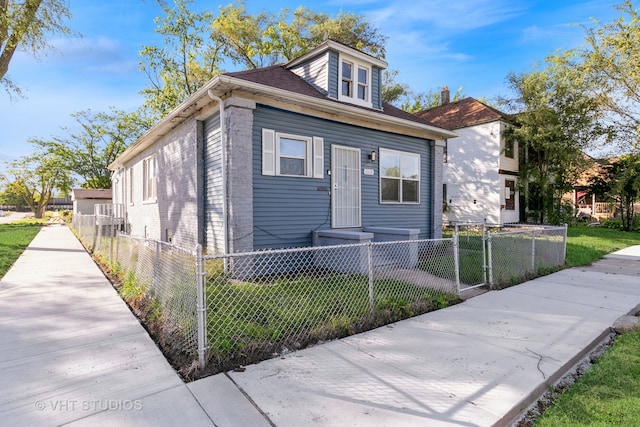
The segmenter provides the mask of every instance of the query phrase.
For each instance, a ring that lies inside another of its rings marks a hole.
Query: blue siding
[[[374,169],[374,176],[361,174],[362,194],[362,226],[400,227],[420,229],[420,238],[430,237],[431,223],[431,168],[430,141],[426,140],[358,127],[280,110],[259,105],[254,112],[253,145],[254,183],[253,193],[254,207],[254,249],[311,246],[312,230],[331,228],[331,215],[330,196],[331,178],[326,172],[330,167],[331,144],[361,148],[361,168]],[[298,177],[262,176],[262,150],[261,141],[263,128],[306,136],[324,137],[324,179]],[[420,205],[379,204],[379,186],[378,163],[369,162],[367,155],[372,151],[378,152],[381,147],[421,154],[421,170]]]
[[[224,216],[222,166],[222,150],[220,134],[220,125],[219,114],[208,119],[204,123],[204,208],[204,227],[205,241],[204,245],[209,253],[220,253],[224,251]]]
[[[329,51],[328,79],[329,98],[330,97],[338,99],[339,89],[338,81],[339,79],[339,54],[334,51]]]
[[[378,109],[382,109],[381,90],[381,74],[382,70],[377,67],[372,67],[372,76],[371,80],[372,88],[372,107]]]

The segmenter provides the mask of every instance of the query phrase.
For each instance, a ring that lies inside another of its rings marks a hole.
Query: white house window
[[[420,203],[419,197],[420,189],[420,154],[403,152],[392,150],[380,149],[380,201],[383,203]]]
[[[129,190],[129,204],[132,205],[134,204],[134,170],[133,168],[129,168],[128,184]]]
[[[353,97],[352,91],[353,83],[353,64],[344,60],[341,67],[342,79],[342,84],[341,95],[348,97]]]
[[[354,58],[341,56],[340,63],[340,88],[339,99],[343,101],[367,107],[371,107],[371,68],[368,64],[358,61]]]
[[[262,175],[281,176],[292,176],[320,178],[324,178],[324,149],[323,138],[282,133],[269,129],[262,129]]]
[[[157,157],[154,155],[143,160],[143,197],[144,201],[157,201],[157,182],[158,178],[157,173]]]
[[[357,97],[361,100],[368,101],[369,86],[368,69],[360,67],[358,67],[358,86]]]

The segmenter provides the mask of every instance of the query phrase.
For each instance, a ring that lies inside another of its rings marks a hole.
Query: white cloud
[[[386,3],[384,7],[368,10],[367,15],[374,23],[382,28],[396,27],[398,26],[415,28],[418,24],[428,31],[447,30],[448,33],[458,33],[490,25],[510,19],[523,13],[525,8],[510,1],[500,0],[462,0],[458,1],[446,0],[435,0],[427,2],[404,0],[397,0],[390,3]]]
[[[60,67],[72,67],[76,70],[88,72],[96,72],[116,75],[130,72],[137,69],[137,52],[128,52],[121,42],[107,37],[99,37],[97,38],[60,38],[50,41],[56,53],[48,57],[46,62],[53,66]]]

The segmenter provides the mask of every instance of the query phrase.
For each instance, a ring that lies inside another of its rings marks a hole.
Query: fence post
[[[113,267],[113,247],[114,233],[115,229],[113,225],[111,225],[109,229],[110,229],[109,236],[110,247],[109,248],[109,262],[111,267]]]
[[[460,281],[460,270],[459,247],[459,233],[458,224],[456,223],[454,227],[454,233],[452,242],[453,246],[454,260],[454,270],[456,287],[457,291],[457,295],[460,296],[461,292]]]
[[[489,287],[493,290],[493,276],[492,249],[492,241],[491,234],[490,230],[487,230],[487,248],[488,254],[487,252],[488,266],[488,275]]]
[[[564,225],[563,245],[562,249],[561,258],[559,261],[559,266],[564,266],[564,265],[566,261],[566,251],[567,241],[568,225],[566,222]]]
[[[368,276],[368,284],[369,300],[370,312],[373,316],[374,310],[374,281],[373,277],[372,254],[372,242],[367,242]]]
[[[119,256],[119,244],[120,238],[119,240],[120,235],[120,231],[116,231],[115,236],[116,241],[115,258],[116,263],[118,262]]]
[[[482,247],[482,264],[483,262],[482,269],[483,281],[483,285],[487,285],[488,279],[487,281],[488,268],[486,256],[486,219],[483,220],[482,229],[481,241]]]
[[[531,269],[532,273],[535,273],[535,230],[532,230],[531,243]]]
[[[199,243],[196,246],[196,265],[197,303],[197,326],[198,332],[197,336],[198,346],[198,362],[200,369],[204,368],[206,364],[205,354],[206,350],[206,311],[204,285],[204,275],[203,266],[202,247]]]

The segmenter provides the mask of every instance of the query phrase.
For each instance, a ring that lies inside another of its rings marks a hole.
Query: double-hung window
[[[342,96],[351,97],[353,96],[353,63],[346,61],[342,61],[341,70],[341,92]]]
[[[418,154],[385,149],[380,149],[380,199],[381,203],[405,203],[416,204],[420,203],[419,195],[420,191],[420,155]]]
[[[262,175],[303,177],[324,178],[324,147],[323,138],[315,136],[306,136],[277,132],[271,129],[262,129]]]
[[[368,69],[358,66],[358,75],[357,98],[363,101],[368,101],[369,87],[369,73]]]
[[[157,183],[158,179],[157,170],[157,157],[154,155],[143,160],[143,200],[147,202],[155,202],[157,199]]]
[[[341,57],[340,62],[339,99],[343,101],[368,107],[371,107],[371,79],[372,67],[351,57]]]
[[[309,176],[311,155],[310,154],[312,149],[311,144],[311,138],[277,133],[276,136],[277,142],[277,146],[276,150],[278,154],[276,159],[277,175],[305,176]]]

